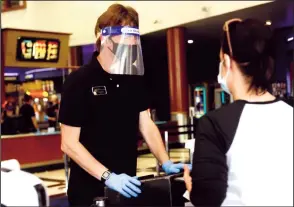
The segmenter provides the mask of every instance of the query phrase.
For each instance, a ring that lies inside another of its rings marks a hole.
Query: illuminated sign
[[[16,76],[7,76],[9,77],[4,77],[4,80],[7,81],[17,81],[18,79],[18,77]]]
[[[60,42],[58,39],[38,38],[28,37],[19,37],[17,41],[17,50],[16,57],[18,61],[42,62],[58,62],[59,58]]]
[[[29,79],[33,79],[34,77],[34,75],[32,74],[27,74],[26,76],[25,74],[25,79],[28,80]]]
[[[4,73],[4,80],[7,81],[17,81],[19,77],[19,74],[17,73]]]
[[[32,91],[27,91],[26,94],[31,96],[35,98],[39,98],[48,97],[49,95],[47,91],[39,90],[30,90]]]

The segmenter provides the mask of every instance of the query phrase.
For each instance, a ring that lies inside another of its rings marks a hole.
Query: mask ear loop
[[[107,38],[109,39],[113,46],[113,48],[116,43],[112,40],[112,38],[111,37]],[[114,51],[112,51],[114,50],[109,47],[107,48],[115,55]]]
[[[100,52],[102,48],[102,43],[101,38],[102,40],[101,35],[101,34],[99,31],[96,35],[96,49],[99,54],[100,54]]]
[[[230,69],[231,71],[230,67],[228,67],[227,72],[224,79],[227,81],[227,79],[230,73]]]

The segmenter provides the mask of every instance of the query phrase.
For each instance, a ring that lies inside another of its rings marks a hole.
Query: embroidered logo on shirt
[[[107,95],[107,91],[106,86],[96,86],[92,87],[92,92],[94,96],[105,95]]]

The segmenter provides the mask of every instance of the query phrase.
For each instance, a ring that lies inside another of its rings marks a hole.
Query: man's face
[[[126,36],[120,35],[117,35],[110,37],[114,43],[128,45],[134,45],[138,44],[138,40],[135,36],[131,35],[124,35]]]

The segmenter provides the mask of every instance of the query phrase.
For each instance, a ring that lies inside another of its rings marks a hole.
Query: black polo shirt
[[[22,117],[21,116],[22,123],[20,131],[23,133],[35,132],[36,130],[32,120],[32,117],[35,117],[34,107],[27,103],[26,103],[21,106],[19,113]]]
[[[59,122],[66,125],[77,127],[81,127],[80,140],[81,144],[100,162],[112,171],[116,173],[125,173],[132,176],[136,175],[137,146],[139,123],[139,113],[148,108],[147,96],[144,84],[144,76],[120,75],[112,75],[103,70],[97,59],[97,52],[95,52],[89,64],[83,66],[79,69],[68,76],[64,84],[59,114]],[[69,196],[82,196],[91,197],[101,193],[100,189],[104,187],[101,182],[94,178],[72,161],[71,166],[71,172],[69,184]]]
[[[193,186],[190,196],[191,201],[194,206],[293,206],[293,107],[278,99],[265,102],[250,102],[243,100],[239,100],[208,113],[199,120],[195,137],[195,148],[193,158],[193,168],[191,174]]]

